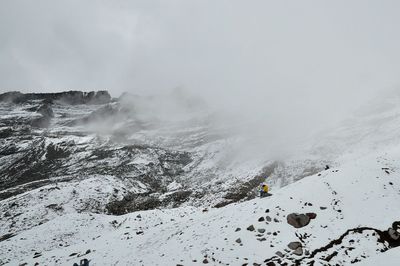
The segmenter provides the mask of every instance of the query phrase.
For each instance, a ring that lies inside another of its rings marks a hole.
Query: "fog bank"
[[[245,133],[260,135],[269,139],[294,139],[310,135],[312,131],[329,126],[348,116],[363,103],[387,90],[399,89],[400,49],[398,1],[311,1],[194,1],[120,1],[116,2],[96,1],[43,1],[5,0],[0,5],[0,91],[16,90],[37,92],[73,90],[96,90],[107,89],[115,98],[124,92],[141,95],[162,95],[177,87],[187,93],[205,101],[211,109],[235,117]]]

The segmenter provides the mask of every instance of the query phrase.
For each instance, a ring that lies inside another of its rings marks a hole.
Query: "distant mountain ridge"
[[[73,105],[78,104],[103,104],[107,103],[111,101],[111,97],[108,91],[102,90],[100,91],[92,91],[88,92],[78,91],[69,91],[54,93],[22,93],[18,91],[7,92],[0,95],[0,101],[6,102],[21,103],[25,103],[29,101],[36,100],[43,100],[47,102],[59,101],[64,103]]]

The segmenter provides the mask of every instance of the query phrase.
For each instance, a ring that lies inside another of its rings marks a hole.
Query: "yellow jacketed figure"
[[[263,183],[261,186],[260,193],[260,197],[264,197],[269,196],[269,186],[267,184]]]

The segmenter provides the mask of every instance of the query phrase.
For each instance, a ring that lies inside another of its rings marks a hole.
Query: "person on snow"
[[[271,195],[267,192],[269,192],[269,188],[267,184],[263,183],[261,186],[260,193],[260,197],[265,197]]]

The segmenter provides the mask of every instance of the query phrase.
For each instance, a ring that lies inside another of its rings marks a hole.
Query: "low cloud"
[[[398,88],[400,61],[398,26],[400,19],[397,13],[400,3],[396,1],[365,2],[360,0],[327,2],[315,1],[175,1],[55,1],[45,0],[37,2],[6,0],[0,3],[0,90],[40,91],[85,90],[108,89],[115,98],[124,92],[141,95],[162,95],[177,87],[205,102],[213,110],[234,117],[239,128],[248,135],[257,138],[267,138],[271,144],[277,140],[283,143],[308,136],[316,130],[333,124],[349,114],[369,99],[385,90]]]

